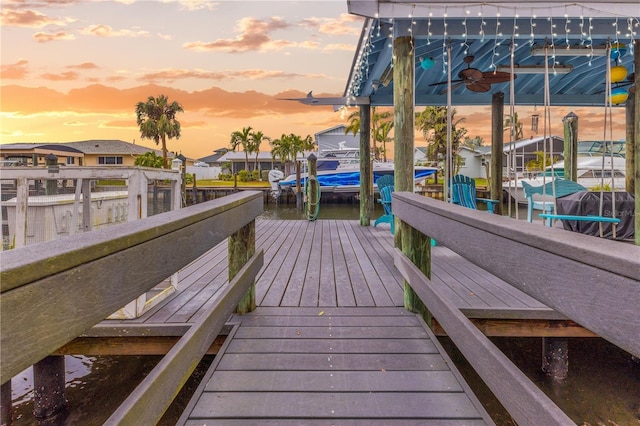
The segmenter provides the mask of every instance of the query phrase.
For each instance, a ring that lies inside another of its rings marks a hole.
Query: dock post
[[[296,163],[296,209],[300,212],[303,208],[303,195],[301,187],[301,170],[302,164],[299,160]]]
[[[496,200],[502,200],[502,178],[503,170],[502,166],[504,139],[503,125],[504,109],[504,92],[497,92],[492,95],[492,107],[491,111],[492,121],[492,137],[491,150],[490,173],[490,198]],[[497,203],[495,213],[499,215],[503,214],[502,203]]]
[[[373,207],[373,195],[372,186],[368,182],[373,180],[373,172],[371,158],[371,150],[370,146],[371,134],[370,125],[371,117],[369,105],[360,105],[360,139],[359,144],[360,154],[360,186],[359,191],[360,201],[360,226],[369,226]]]
[[[12,422],[12,399],[11,395],[12,391],[11,384],[11,378],[6,383],[2,384],[0,390],[0,425],[5,426],[10,426]]]
[[[564,165],[565,163],[564,172],[565,179],[569,179],[577,182],[578,138],[578,117],[575,113],[571,112],[562,119],[564,126]],[[553,153],[550,154],[553,158]]]
[[[34,384],[34,404],[33,413],[36,418],[42,419],[51,417],[59,413],[66,407],[65,388],[65,367],[64,356],[47,356],[33,366]]]
[[[251,221],[228,238],[229,280],[230,282],[246,263],[255,253],[255,220]],[[240,301],[235,311],[240,314],[245,314],[252,311],[256,308],[256,303],[255,299],[256,293],[254,280],[247,292]]]
[[[550,377],[555,380],[563,380],[567,378],[568,372],[568,339],[563,337],[544,337],[542,341],[542,370]]]

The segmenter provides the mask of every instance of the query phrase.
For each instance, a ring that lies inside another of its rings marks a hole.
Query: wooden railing
[[[262,253],[255,254],[255,219],[263,210],[262,193],[246,191],[213,201],[100,230],[55,241],[45,242],[0,253],[0,311],[2,315],[2,327],[0,331],[0,383],[4,384],[21,371],[46,357],[105,318],[112,313],[229,237],[230,284],[218,301],[173,348],[166,358],[166,372],[152,373],[162,387],[160,394],[151,392],[144,397],[154,413],[145,412],[149,419],[162,414],[220,330],[226,318],[237,307],[242,312],[251,311],[255,305],[254,277],[262,264]],[[134,411],[142,406],[132,405]]]
[[[411,287],[405,297],[410,304],[416,296],[436,319],[480,376],[519,424],[573,424],[569,418],[516,368],[460,311],[439,289],[430,283],[430,255],[428,242],[431,238],[498,277],[635,356],[640,356],[640,310],[640,247],[516,220],[437,201],[411,193],[393,193],[393,212],[400,221],[400,238],[414,239],[418,250],[427,255],[416,256],[412,249],[396,250],[395,263]]]

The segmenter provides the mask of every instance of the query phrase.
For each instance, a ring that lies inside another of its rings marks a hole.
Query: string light
[[[432,14],[430,11],[429,14],[427,26],[427,45],[430,45],[431,43],[431,42],[430,38],[432,34],[431,29],[431,18]]]
[[[533,46],[535,42],[535,36],[534,29],[536,25],[536,24],[534,21],[537,15],[533,14],[533,9],[531,15],[530,20],[530,45]]]
[[[480,29],[479,33],[481,37],[481,42],[484,42],[485,36],[485,32],[484,28],[486,24],[485,20],[484,22],[483,9],[483,5],[481,5],[481,8],[479,13],[478,14],[481,20]]]
[[[468,40],[467,17],[465,16],[462,24],[463,26],[463,32],[464,40],[461,44],[463,47],[464,54],[467,55],[468,53],[469,46],[467,42]],[[469,11],[467,9],[466,14],[469,14]]]

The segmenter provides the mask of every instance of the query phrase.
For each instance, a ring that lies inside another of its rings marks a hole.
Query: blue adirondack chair
[[[544,215],[553,215],[554,204],[553,200],[533,200],[534,194],[545,194],[553,197],[555,185],[555,194],[556,198],[582,191],[586,191],[588,189],[572,180],[564,179],[555,179],[555,181],[548,181],[545,185],[533,186],[527,182],[522,181],[523,190],[528,203],[527,214],[527,221],[532,223],[533,215],[533,209],[542,210]],[[545,217],[545,224],[550,227],[552,223],[552,218]]]
[[[380,223],[389,223],[391,228],[391,233],[394,234],[395,230],[394,221],[394,217],[392,213],[392,194],[394,190],[394,177],[390,175],[384,175],[377,179],[376,182],[380,196],[380,197],[377,201],[382,204],[384,210],[384,214],[374,221],[374,228]]]
[[[488,213],[494,213],[494,205],[500,202],[496,200],[476,197],[476,192],[475,181],[470,177],[462,175],[456,175],[452,177],[450,187],[452,203],[465,207],[477,210],[477,203],[478,201],[486,203]]]

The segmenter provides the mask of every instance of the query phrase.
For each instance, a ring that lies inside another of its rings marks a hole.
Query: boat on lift
[[[320,151],[317,161],[317,178],[321,192],[338,193],[358,193],[360,188],[360,167],[359,148],[346,148],[342,146],[336,149]],[[394,174],[394,162],[382,162],[373,160],[373,169],[374,191],[377,191],[376,180],[381,176]],[[414,171],[415,177],[413,181],[417,184],[438,171],[437,167],[415,166]],[[291,174],[277,183],[282,190],[290,190],[296,193],[296,175]],[[308,175],[304,169],[301,173],[301,184],[303,188]],[[305,162],[302,167],[306,167]]]

